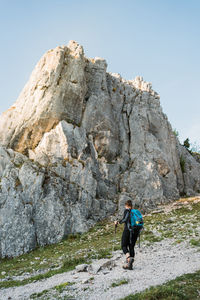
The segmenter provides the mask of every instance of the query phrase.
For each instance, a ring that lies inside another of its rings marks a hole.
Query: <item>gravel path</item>
[[[22,300],[29,299],[31,294],[41,292],[46,289],[50,289],[60,284],[67,282],[73,282],[74,284],[68,287],[60,296],[68,295],[70,299],[93,300],[97,299],[106,300],[119,299],[133,293],[144,290],[145,288],[163,283],[176,277],[186,273],[194,272],[200,269],[200,251],[198,251],[197,247],[190,247],[187,242],[182,243],[177,245],[173,245],[172,240],[165,240],[159,243],[155,243],[151,246],[140,249],[136,248],[136,258],[133,271],[129,271],[123,270],[121,266],[124,261],[124,257],[121,255],[121,251],[116,251],[112,259],[108,260],[103,259],[98,261],[97,260],[93,262],[94,269],[106,263],[114,262],[115,266],[110,271],[110,267],[105,267],[94,275],[87,272],[80,272],[72,271],[56,275],[50,278],[23,286],[5,289],[0,290],[0,299],[18,299]],[[125,278],[129,284],[124,284],[117,287],[111,287],[112,283],[120,281]],[[55,299],[52,291],[52,295],[51,299]],[[51,289],[49,293],[51,296]]]

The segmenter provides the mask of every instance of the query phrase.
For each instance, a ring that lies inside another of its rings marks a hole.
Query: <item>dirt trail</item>
[[[173,244],[173,240],[169,239],[141,249],[136,248],[136,257],[133,271],[126,271],[122,269],[122,265],[124,258],[120,251],[115,251],[112,259],[93,260],[93,272],[80,272],[72,271],[57,275],[47,279],[22,286],[0,290],[0,299],[30,299],[31,294],[41,292],[46,289],[48,290],[56,286],[66,282],[73,282],[73,285],[69,286],[59,295],[61,299],[67,296],[70,297],[65,299],[81,299],[93,300],[97,299],[106,300],[119,299],[133,293],[143,290],[148,287],[160,284],[186,273],[194,272],[200,269],[200,252],[197,247],[191,247],[187,241],[180,244]],[[128,281],[128,283],[115,287],[110,286],[115,283],[124,279]],[[55,299],[54,291],[50,290],[48,294],[49,299]],[[102,270],[97,271],[100,265]],[[41,300],[46,298],[37,298]]]

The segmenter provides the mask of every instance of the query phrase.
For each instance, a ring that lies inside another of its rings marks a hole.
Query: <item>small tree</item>
[[[184,141],[183,145],[188,151],[190,147],[190,145],[189,138],[188,138]]]
[[[175,129],[177,128],[173,129],[173,132],[176,137],[179,137],[179,132]]]

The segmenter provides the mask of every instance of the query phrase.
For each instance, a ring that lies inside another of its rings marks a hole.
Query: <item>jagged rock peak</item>
[[[70,40],[67,46],[71,51],[72,51],[73,55],[84,55],[84,51],[83,47],[76,42],[77,41],[71,40]]]
[[[44,54],[34,69],[28,82],[22,91],[15,104],[0,117],[0,140],[1,144],[22,153],[27,154],[29,149],[34,149],[38,144],[44,133],[49,131],[57,125],[63,119],[76,125],[80,126],[85,106],[84,100],[88,98],[91,93],[99,92],[99,88],[107,90],[107,79],[106,72],[107,64],[104,59],[97,57],[94,59],[85,59],[83,47],[74,41],[70,41],[68,46],[57,47]],[[154,95],[150,84],[146,82],[140,77],[136,77],[135,80],[129,81],[122,80],[120,77],[120,81],[134,87],[138,90],[150,92]],[[103,79],[103,87],[97,84]],[[110,77],[119,78],[118,76],[112,74]],[[95,70],[97,70],[96,75],[94,76]],[[88,85],[88,80],[91,83]]]
[[[1,144],[23,153],[27,154],[28,149],[34,149],[41,139],[44,133],[49,131],[54,128],[63,118],[79,126],[82,116],[83,102],[86,91],[86,83],[84,71],[85,65],[85,61],[83,49],[78,43],[71,41],[67,47],[58,47],[45,53],[37,64],[31,75],[29,80],[22,91],[14,105],[0,116],[0,140]]]

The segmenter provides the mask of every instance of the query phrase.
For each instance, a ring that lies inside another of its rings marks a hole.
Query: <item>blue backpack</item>
[[[137,228],[138,229],[142,229],[144,224],[142,215],[140,211],[136,209],[131,209],[130,214],[130,225],[131,229]]]

